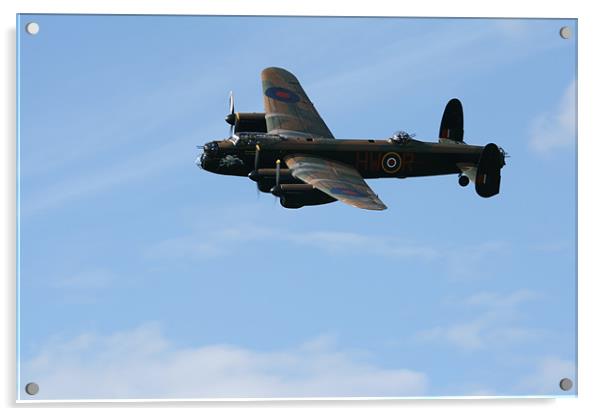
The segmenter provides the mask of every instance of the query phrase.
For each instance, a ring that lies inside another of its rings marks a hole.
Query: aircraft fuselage
[[[268,135],[246,135],[237,141],[232,139],[210,142],[204,146],[204,151],[197,160],[199,167],[208,171],[219,174],[241,176],[247,176],[254,171],[257,163],[258,171],[268,174],[276,165],[276,161],[286,156],[295,154],[310,155],[341,162],[354,167],[365,178],[400,178],[463,173],[459,166],[464,163],[476,165],[484,147],[454,143],[431,143],[410,139],[402,143],[389,140],[364,139],[340,140],[309,138],[280,138],[272,136],[268,139],[260,137]],[[256,163],[257,146],[259,146],[259,156]]]

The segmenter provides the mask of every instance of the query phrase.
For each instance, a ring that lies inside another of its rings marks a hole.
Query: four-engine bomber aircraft
[[[383,210],[387,207],[363,180],[373,178],[399,178],[451,174],[458,174],[461,187],[474,181],[477,194],[486,198],[500,193],[501,169],[505,164],[505,151],[492,142],[484,146],[466,145],[463,140],[463,110],[459,99],[451,99],[445,108],[441,122],[438,144],[416,140],[405,132],[399,132],[385,140],[336,140],[314,107],[295,76],[284,69],[272,67],[261,71],[265,113],[247,113],[235,112],[233,98],[230,94],[230,112],[225,120],[231,127],[229,139],[206,143],[196,162],[199,167],[208,171],[226,175],[247,176],[256,182],[259,190],[279,197],[281,205],[287,208],[299,208],[304,206],[326,204],[337,200],[355,207],[372,210]]]

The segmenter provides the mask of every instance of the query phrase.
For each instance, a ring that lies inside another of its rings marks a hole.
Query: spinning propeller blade
[[[229,112],[225,118],[225,120],[229,125],[230,123],[230,137],[232,137],[234,132],[234,130],[236,123],[236,118],[233,93],[234,92],[230,91],[229,98]]]
[[[233,114],[235,109],[234,104],[234,100],[233,93],[234,92],[230,91],[229,96],[229,113],[232,114]]]
[[[259,166],[260,148],[259,144],[256,144],[256,149],[254,161],[254,172],[257,172]],[[260,195],[260,193],[259,182],[257,181],[256,186],[257,194],[258,199]]]
[[[280,182],[280,170],[281,162],[279,158],[276,162],[275,181],[275,186],[271,188],[271,193],[276,197],[280,197],[281,195]]]
[[[257,171],[259,166],[260,147],[259,144],[256,144],[256,149],[254,161],[254,170]]]

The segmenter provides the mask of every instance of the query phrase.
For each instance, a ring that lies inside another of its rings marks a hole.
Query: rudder
[[[481,154],[477,168],[477,171],[475,183],[475,189],[478,195],[486,199],[499,193],[501,181],[501,169],[505,164],[503,151],[494,143],[489,143],[484,148]]]

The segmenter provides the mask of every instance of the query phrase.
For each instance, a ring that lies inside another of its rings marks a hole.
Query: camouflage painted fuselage
[[[340,162],[352,166],[365,178],[400,178],[463,173],[458,165],[465,164],[477,165],[483,147],[463,144],[430,143],[411,139],[404,143],[398,143],[387,140],[342,140],[299,138],[262,139],[249,135],[235,144],[233,140],[216,141],[214,145],[206,146],[199,160],[202,168],[215,173],[227,175],[246,176],[254,170],[256,145],[260,146],[260,155],[257,166],[261,169],[274,169],[277,160],[290,155],[310,155]]]

